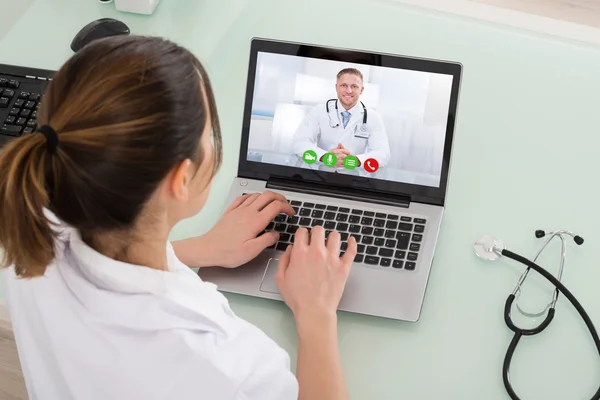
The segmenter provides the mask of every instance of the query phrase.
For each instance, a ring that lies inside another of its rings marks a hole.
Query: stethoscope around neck
[[[328,115],[329,119],[330,127],[335,128],[341,125],[341,123],[338,111],[338,99],[329,99],[326,103],[326,111]],[[360,101],[359,101],[363,109],[363,117],[361,129],[364,131],[367,123],[367,110],[364,104]],[[337,123],[334,123],[334,119],[331,117],[334,112],[337,117]],[[334,108],[330,108],[329,105],[332,100],[335,104]]]

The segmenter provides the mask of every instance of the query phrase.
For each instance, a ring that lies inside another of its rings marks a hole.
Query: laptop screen
[[[361,180],[390,182],[433,188],[443,188],[444,159],[453,127],[448,127],[454,113],[458,87],[456,68],[447,73],[411,67],[401,68],[381,58],[359,57],[365,53],[341,52],[335,56],[304,55],[302,51],[278,52],[257,50],[253,56],[249,87],[253,90],[248,94],[246,114],[247,143],[243,146],[247,162],[307,170],[317,173],[322,179],[335,181],[339,176],[350,176]]]

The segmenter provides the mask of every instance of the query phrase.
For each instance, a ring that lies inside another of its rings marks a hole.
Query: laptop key
[[[390,220],[398,220],[399,218],[399,216],[397,215],[388,214],[387,218]]]
[[[363,236],[361,243],[368,245],[372,244],[374,239],[372,236]]]
[[[390,248],[394,248],[396,245],[396,240],[392,239],[387,239],[385,243],[385,246]]]
[[[314,227],[315,226],[323,226],[324,222],[322,219],[313,219],[312,223],[310,224]]]
[[[394,257],[397,259],[405,259],[406,257],[406,251],[400,250],[396,250]]]
[[[414,270],[416,267],[416,263],[412,262],[406,262],[405,265],[405,269],[408,270]]]
[[[273,230],[275,224],[273,223],[275,222],[270,222],[267,227],[266,230],[269,231]]]
[[[366,253],[372,255],[378,254],[377,253],[378,250],[377,247],[372,246],[368,246],[366,249]]]
[[[407,216],[402,216],[400,219],[401,221],[406,222],[411,222],[412,220],[412,218]]]
[[[280,251],[284,251],[286,250],[288,245],[285,243],[278,243],[276,247],[276,250]]]
[[[366,246],[362,244],[358,244],[357,247],[357,253],[360,254],[364,253],[366,248]]]
[[[403,266],[404,262],[400,260],[394,260],[392,266],[394,268],[400,269],[404,267]]]
[[[348,229],[348,225],[349,224],[340,222],[340,223],[337,224],[336,229],[336,230],[341,231],[346,231]]]
[[[311,222],[311,219],[306,217],[304,217],[300,219],[300,225],[306,226],[310,226]]]
[[[339,212],[344,213],[349,213],[350,211],[350,209],[348,208],[339,208]]]
[[[373,256],[366,256],[365,259],[365,263],[371,265],[378,265],[379,263],[379,257]]]
[[[326,208],[327,207],[323,204],[316,204],[315,207],[316,209],[325,210]]]
[[[386,248],[380,248],[378,254],[381,256],[388,257],[392,257],[394,254],[394,250]]]
[[[275,227],[275,231],[282,232],[286,230],[287,226],[286,224],[282,223],[276,223],[274,229]]]
[[[362,234],[369,235],[373,234],[373,228],[371,227],[362,227],[361,232]]]
[[[335,229],[336,225],[336,223],[332,221],[325,221],[324,226],[325,229],[331,230]]]
[[[377,213],[374,215],[378,218],[386,218],[386,214],[384,213]]]
[[[423,225],[415,225],[414,230],[415,232],[420,233],[424,232],[424,230],[425,226]]]
[[[422,235],[420,234],[413,234],[412,239],[415,242],[421,242],[422,240]]]
[[[418,257],[418,254],[416,253],[409,252],[407,258],[407,260],[414,261],[416,261]]]
[[[361,228],[360,225],[352,224],[351,224],[348,230],[349,232],[356,233],[360,232]]]
[[[375,219],[373,225],[373,226],[378,227],[384,227],[385,225],[385,220],[381,219]]]
[[[376,213],[368,211],[364,211],[363,215],[368,217],[372,217],[376,215],[374,214]]]
[[[343,241],[347,241],[349,236],[350,235],[346,232],[342,232],[340,233],[341,237],[342,242]]]
[[[398,240],[397,245],[397,249],[404,250],[408,249],[409,245],[410,238],[410,234],[405,232],[398,232],[397,239]]]
[[[290,234],[285,233],[281,233],[279,237],[279,241],[282,242],[289,242],[290,238]]]
[[[299,208],[298,206],[294,206],[292,207],[296,214],[299,212]]]
[[[288,223],[293,225],[297,225],[299,221],[299,217],[295,216],[291,216],[293,217],[288,217],[287,221]]]
[[[361,224],[364,225],[371,225],[373,222],[373,218],[365,217],[364,216],[361,220]]]
[[[355,224],[359,223],[360,221],[360,216],[354,215],[350,215],[348,221],[349,222]]]
[[[393,230],[386,230],[385,233],[385,237],[388,238],[395,238],[396,234],[397,233]]]
[[[352,212],[352,214],[358,215],[362,215],[363,211],[358,209],[353,209]]]
[[[275,222],[285,222],[287,218],[287,215],[285,214],[278,214],[274,219]]]
[[[336,206],[327,206],[326,210],[327,209],[329,211],[337,211],[338,209],[338,207]]]
[[[386,224],[386,228],[390,229],[394,229],[395,230],[397,228],[398,224],[396,221],[388,221]]]
[[[412,231],[413,229],[413,224],[404,223],[400,223],[398,227],[399,230],[408,231]]]
[[[305,202],[303,205],[303,207],[312,208],[314,207],[314,203],[309,202]]]
[[[415,223],[420,224],[425,224],[426,222],[426,220],[421,218],[415,218],[414,221]]]
[[[311,214],[311,210],[307,208],[301,208],[299,214],[301,216],[310,216]]]
[[[379,229],[375,229],[373,234],[380,237],[384,235],[384,229],[377,228]]]
[[[385,242],[385,239],[383,238],[376,238],[374,242],[375,247],[376,246],[380,246],[378,247],[384,246]]]
[[[355,257],[355,258],[354,262],[358,263],[362,263],[364,260],[364,255],[362,254],[357,254]]]
[[[336,215],[336,213],[334,212],[325,212],[324,217],[327,220],[334,220]]]
[[[348,215],[346,214],[338,213],[336,217],[336,221],[342,222],[346,222],[348,218]]]
[[[380,262],[380,266],[387,267],[389,267],[391,264],[391,259],[387,258],[382,258]]]
[[[295,233],[299,228],[300,227],[295,225],[292,225],[288,226],[286,231],[290,233]]]
[[[4,124],[0,129],[0,134],[3,134],[13,136],[19,136],[23,127],[16,125],[10,125]]]
[[[317,210],[316,209],[312,211],[311,217],[314,218],[322,218],[322,217],[324,213],[323,211]]]
[[[414,251],[419,251],[420,249],[420,244],[418,243],[411,243],[410,246],[409,250]]]
[[[357,243],[359,243],[361,241],[362,237],[361,235],[355,234],[351,234],[350,236],[354,237]]]
[[[302,202],[296,200],[292,200],[291,203],[292,206],[301,206],[302,204]]]

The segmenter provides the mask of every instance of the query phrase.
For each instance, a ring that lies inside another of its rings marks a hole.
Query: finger
[[[315,226],[311,228],[310,239],[310,246],[313,247],[320,246],[324,246],[325,244],[325,229],[321,226]]]
[[[337,257],[339,257],[341,243],[341,235],[337,231],[333,231],[328,235],[327,240],[327,249],[330,254],[334,254]]]
[[[260,195],[260,193],[252,193],[254,194],[250,194],[240,205],[239,208],[247,207],[251,205]]]
[[[235,209],[241,205],[251,194],[245,194],[241,196],[240,196],[234,200],[234,202],[227,208],[226,212],[228,212]]]
[[[283,213],[292,216],[296,214],[293,208],[287,201],[283,201],[275,200],[262,209],[259,213],[259,219],[264,226],[267,226],[278,214]]]
[[[339,149],[343,149],[344,147],[340,142],[336,148]]]
[[[277,273],[276,274],[276,278],[275,276],[276,281],[282,281],[285,277],[290,260],[293,247],[294,246],[290,245],[286,248],[286,250],[281,256],[279,260]]]
[[[251,207],[259,211],[260,211],[265,207],[272,202],[276,200],[288,203],[287,200],[283,195],[269,191],[265,191],[252,203]]]
[[[278,241],[280,236],[278,232],[267,232],[259,236],[246,242],[245,245],[249,252],[252,253],[250,256],[256,256],[261,252],[268,247],[274,245]]]
[[[308,232],[306,228],[302,227],[297,230],[295,234],[294,245],[297,246],[308,246],[309,242],[309,237]]]
[[[342,264],[347,268],[351,266],[354,260],[357,253],[357,244],[356,240],[352,235],[348,240],[348,245],[347,249],[345,253],[341,258]]]

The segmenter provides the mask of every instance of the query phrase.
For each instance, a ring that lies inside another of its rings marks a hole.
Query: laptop
[[[358,251],[339,307],[341,311],[414,322],[420,317],[443,216],[462,69],[459,63],[364,51],[255,38],[251,41],[247,85],[237,177],[232,182],[225,208],[241,195],[269,190],[283,194],[295,209],[297,216],[278,215],[265,230],[281,232],[279,242],[248,263],[236,269],[213,267],[199,269],[201,279],[215,283],[221,291],[276,300],[283,300],[274,281],[280,255],[293,240],[298,227],[324,226],[327,232],[338,231],[342,235],[342,254],[351,234],[358,240]],[[352,154],[335,163],[331,148],[337,139]],[[353,104],[353,115],[346,124],[340,116],[344,108]]]
[[[8,142],[25,134],[32,134],[37,127],[37,114],[43,92],[54,74],[54,71],[40,69],[21,66],[0,64],[0,148]]]

